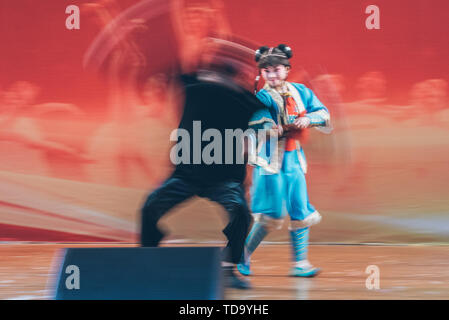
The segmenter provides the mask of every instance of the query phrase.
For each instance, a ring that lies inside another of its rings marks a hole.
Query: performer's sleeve
[[[262,104],[260,109],[255,112],[250,119],[249,124],[250,128],[256,130],[265,129],[269,129],[276,124],[272,117],[271,113],[268,107],[269,103],[270,103],[267,97],[262,93],[258,92],[256,96]]]
[[[328,110],[315,95],[312,90],[306,88],[306,99],[307,103],[306,107],[307,113],[305,116],[309,118],[311,121],[310,127],[320,127],[319,130],[329,134],[332,129],[330,121],[330,114]]]
[[[265,109],[261,109],[256,111],[252,116],[250,119],[249,123],[249,127],[255,130],[266,129],[270,129],[275,123],[271,116],[270,112],[266,107]]]

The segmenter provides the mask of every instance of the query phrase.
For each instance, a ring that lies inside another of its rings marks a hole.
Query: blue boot
[[[252,273],[250,270],[250,256],[258,246],[263,239],[264,239],[268,232],[264,224],[259,222],[255,222],[245,242],[245,246],[243,254],[241,260],[239,264],[237,264],[237,269],[242,275],[247,276],[251,275]]]
[[[252,273],[250,269],[250,263],[244,264],[246,263],[240,263],[238,264],[237,265],[237,269],[242,275],[247,276],[251,275]]]
[[[321,270],[322,269],[314,267],[308,263],[308,261],[307,260],[307,265],[305,265],[302,267],[296,266],[291,269],[289,275],[295,277],[313,277],[319,274]]]
[[[233,267],[225,267],[223,268],[224,278],[224,286],[227,288],[231,288],[244,290],[251,289],[251,287],[250,283],[246,280],[239,278],[234,272]]]
[[[309,228],[304,228],[290,230],[291,239],[292,243],[293,254],[295,265],[290,271],[290,276],[299,277],[313,277],[319,274],[320,269],[312,266],[307,259]]]

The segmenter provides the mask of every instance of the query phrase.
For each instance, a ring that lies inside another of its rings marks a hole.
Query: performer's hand
[[[307,128],[310,124],[311,121],[310,118],[306,117],[299,117],[295,119],[294,123],[299,129],[303,129]]]
[[[274,125],[271,130],[272,130],[277,132],[277,136],[280,137],[282,136],[284,132],[283,128],[284,127],[280,125],[278,126],[279,125]]]

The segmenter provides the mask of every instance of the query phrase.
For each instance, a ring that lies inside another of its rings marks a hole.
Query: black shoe
[[[225,267],[223,268],[224,278],[224,283],[225,287],[229,288],[240,289],[244,290],[252,288],[249,281],[242,279],[235,274],[234,271],[234,267]]]

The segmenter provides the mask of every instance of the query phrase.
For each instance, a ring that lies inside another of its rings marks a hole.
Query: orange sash
[[[287,113],[287,119],[289,119],[289,123],[293,123],[294,119],[298,117],[304,116],[306,113],[305,109],[300,115],[298,112],[295,100],[289,93],[286,92],[284,102],[285,100],[285,110]],[[304,143],[307,139],[308,133],[307,129],[304,129],[295,134],[294,137],[287,138],[285,147],[285,151],[292,151],[296,149],[296,140],[300,140],[301,143]]]

